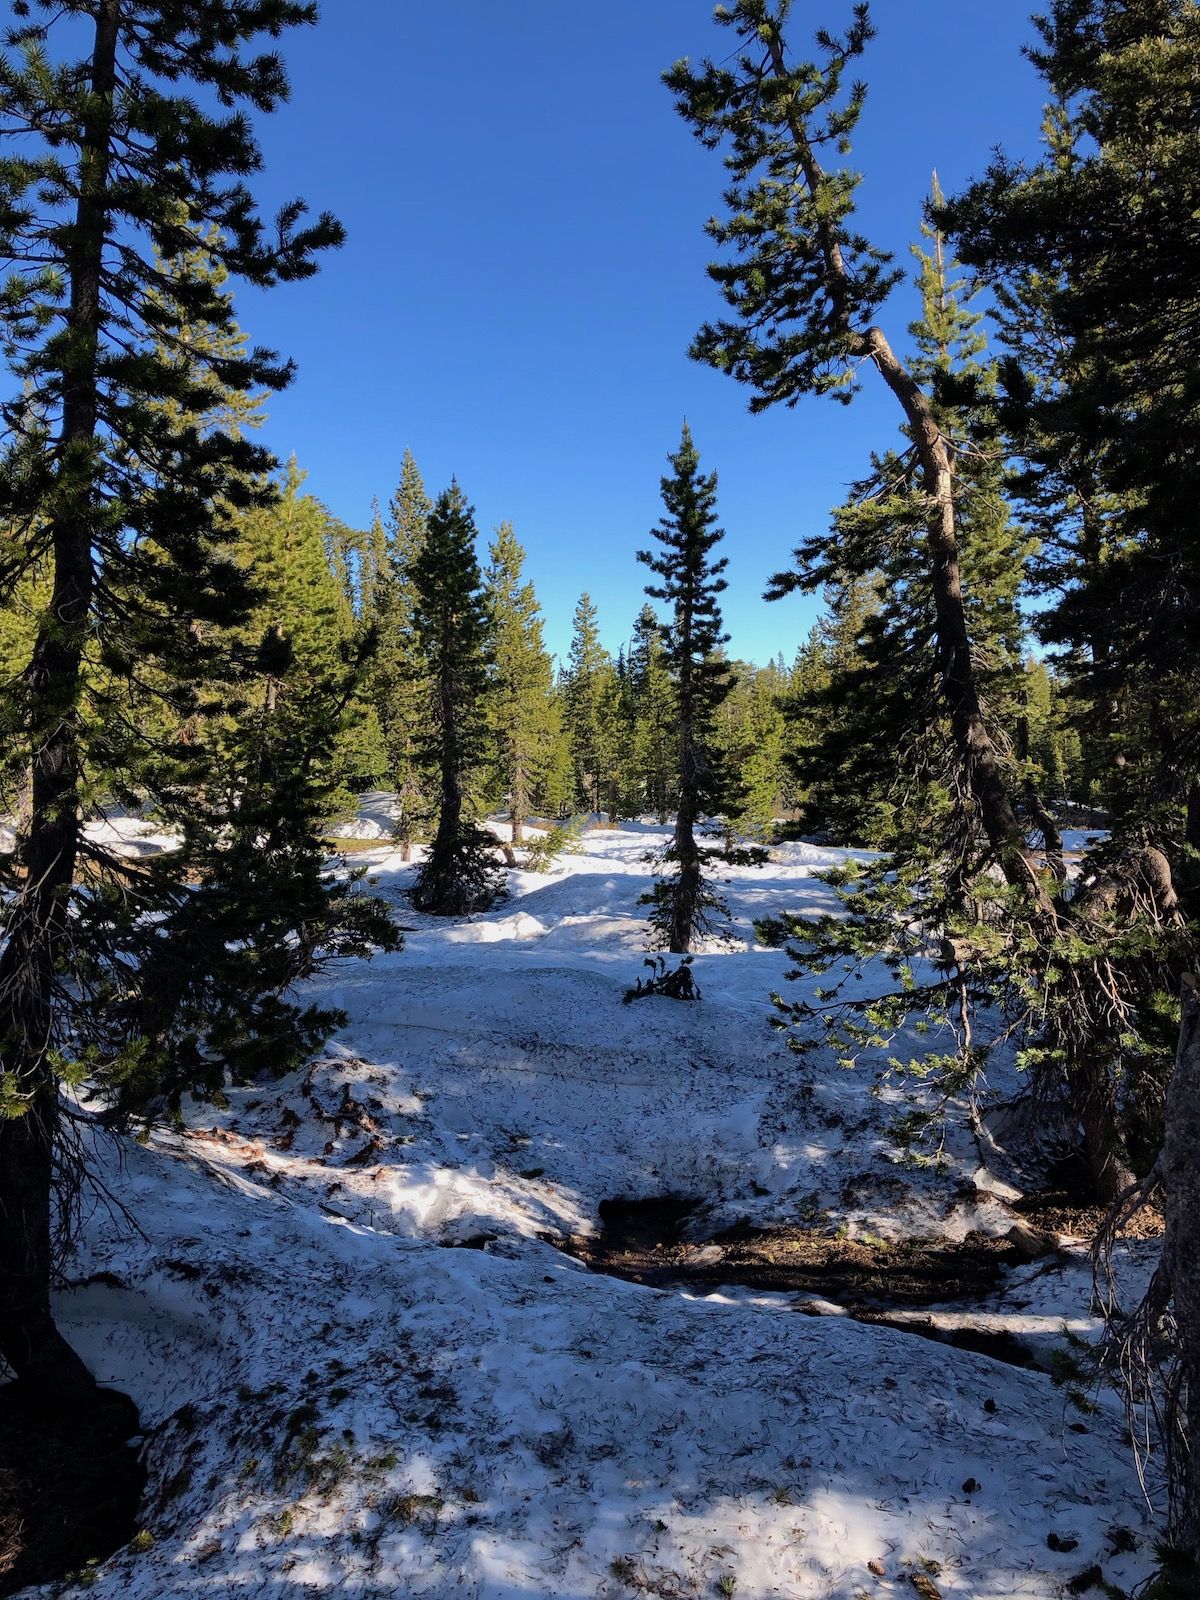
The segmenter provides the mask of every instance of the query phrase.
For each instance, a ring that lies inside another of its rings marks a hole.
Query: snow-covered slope
[[[784,984],[787,956],[754,946],[751,919],[771,910],[829,908],[831,895],[812,875],[840,853],[791,845],[764,870],[728,873],[741,946],[697,957],[702,1003],[620,1002],[645,956],[646,853],[662,836],[651,824],[588,833],[585,851],[547,874],[510,873],[512,897],[490,915],[451,925],[414,914],[402,897],[411,870],[385,848],[365,858],[411,931],[401,954],[341,968],[317,986],[351,1018],[320,1063],[280,1083],[236,1092],[227,1113],[197,1107],[183,1136],[163,1132],[128,1150],[111,1181],[149,1237],[125,1233],[101,1210],[92,1219],[59,1314],[98,1374],[134,1395],[149,1433],[148,1549],[109,1561],[91,1592],[140,1600],[196,1595],[664,1596],[913,1596],[913,1574],[943,1596],[1048,1598],[1093,1562],[1122,1586],[1149,1569],[1146,1551],[1109,1552],[1117,1528],[1146,1533],[1147,1515],[1112,1406],[1082,1420],[1047,1377],[888,1329],[796,1315],[787,1297],[649,1289],[591,1273],[553,1242],[595,1228],[603,1198],[682,1192],[699,1203],[692,1228],[804,1218],[893,1237],[1003,1230],[1012,1218],[970,1184],[979,1156],[965,1133],[952,1138],[944,1171],[901,1167],[885,1131],[896,1091],[872,1096],[870,1076],[797,1061],[769,1025],[767,995]],[[998,1326],[1045,1334],[1047,1321],[1089,1326],[1085,1274],[1048,1283],[1026,1270],[993,1308]]]

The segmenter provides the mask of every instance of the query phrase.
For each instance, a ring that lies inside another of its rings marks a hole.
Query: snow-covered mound
[[[228,1111],[196,1108],[184,1134],[158,1132],[111,1179],[149,1237],[124,1234],[102,1210],[93,1216],[59,1314],[96,1371],[138,1400],[149,1435],[148,1548],[109,1561],[91,1592],[147,1600],[205,1594],[516,1596],[912,1596],[914,1574],[945,1598],[1047,1600],[1090,1564],[1126,1588],[1151,1566],[1145,1549],[1111,1553],[1117,1527],[1144,1535],[1148,1519],[1113,1406],[1081,1420],[1047,1376],[880,1327],[796,1315],[788,1296],[653,1290],[590,1273],[556,1243],[595,1228],[604,1198],[680,1193],[695,1201],[694,1230],[785,1220],[896,1238],[1003,1231],[1012,1217],[972,1185],[980,1155],[965,1132],[951,1137],[942,1169],[904,1166],[888,1128],[899,1094],[870,1076],[796,1059],[769,1023],[768,993],[787,988],[787,954],[756,945],[752,920],[770,911],[831,909],[831,892],[812,875],[845,853],[795,844],[765,867],[724,873],[737,942],[696,957],[702,1002],[621,1001],[645,959],[647,855],[666,835],[650,823],[593,832],[549,873],[510,872],[510,898],[485,916],[449,923],[414,913],[402,896],[414,869],[386,846],[363,857],[409,931],[404,952],[342,967],[312,988],[351,1018],[319,1063],[276,1084],[234,1092]],[[1083,1262],[1043,1291],[1044,1267],[1022,1270],[991,1308],[998,1328],[1049,1337],[1047,1325],[1091,1326]]]

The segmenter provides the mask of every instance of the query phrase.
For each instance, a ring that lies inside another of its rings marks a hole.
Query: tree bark
[[[510,805],[511,831],[511,842],[514,847],[522,844],[529,805],[529,783],[527,774],[522,760],[518,759],[515,765],[512,777]]]
[[[1200,776],[1193,776],[1188,792],[1184,840],[1191,853],[1183,858],[1181,874],[1180,897],[1185,912],[1190,919],[1200,920]]]
[[[1097,1200],[1110,1206],[1137,1181],[1129,1164],[1124,1141],[1125,1124],[1117,1099],[1115,1084],[1105,1064],[1090,1057],[1067,1065],[1067,1080],[1071,1106],[1080,1126],[1084,1153],[1088,1162]]]
[[[68,932],[68,902],[75,875],[81,826],[78,720],[83,683],[83,653],[94,582],[92,549],[98,501],[96,479],[99,345],[103,256],[109,222],[108,195],[112,114],[121,0],[105,0],[96,15],[90,106],[80,137],[80,189],[69,252],[70,297],[63,365],[63,410],[58,446],[58,481],[52,524],[53,578],[49,611],[34,644],[27,680],[32,757],[30,822],[21,853],[23,883],[7,921],[7,939],[0,957],[0,1059],[26,1104],[23,1115],[0,1122],[0,1351],[21,1380],[63,1396],[93,1387],[91,1374],[54,1328],[51,1312],[53,1151],[59,1127],[58,1087],[53,1064],[55,983]]]
[[[1165,1272],[1171,1286],[1183,1381],[1180,1389],[1181,1425],[1188,1449],[1175,1451],[1172,1457],[1172,1535],[1178,1547],[1200,1564],[1200,1159],[1200,993],[1195,976],[1183,979],[1181,1026],[1175,1068],[1167,1095],[1165,1135],[1160,1167],[1166,1198],[1166,1227],[1160,1272]]]

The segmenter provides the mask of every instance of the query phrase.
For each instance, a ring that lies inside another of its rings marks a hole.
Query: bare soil
[[[851,1308],[910,1307],[980,1298],[996,1284],[1003,1268],[1024,1259],[1010,1242],[975,1232],[958,1244],[941,1241],[866,1242],[800,1226],[761,1228],[744,1225],[722,1231],[700,1242],[682,1240],[682,1227],[697,1205],[686,1196],[668,1195],[644,1199],[617,1198],[602,1202],[599,1209],[604,1228],[597,1237],[573,1237],[567,1250],[599,1272],[651,1285],[681,1285],[703,1289],[735,1284],[762,1291],[806,1292]]]
[[[896,1243],[845,1237],[800,1225],[757,1228],[745,1223],[698,1241],[683,1239],[684,1226],[699,1206],[695,1199],[677,1193],[637,1200],[621,1196],[600,1203],[601,1234],[573,1237],[564,1248],[594,1270],[647,1285],[710,1292],[724,1285],[795,1294],[797,1311],[886,1325],[924,1338],[985,1354],[1011,1365],[1034,1368],[1038,1363],[1031,1351],[1010,1334],[981,1326],[946,1325],[918,1308],[955,1306],[967,1311],[994,1290],[1004,1270],[1030,1261],[1030,1233],[1046,1236],[1037,1253],[1053,1254],[1058,1235],[1090,1241],[1104,1219],[1104,1208],[1080,1203],[1079,1196],[1067,1191],[1037,1196],[1015,1209],[1023,1212],[1012,1238],[973,1232],[962,1240],[914,1239]],[[1149,1207],[1136,1219],[1134,1231],[1139,1238],[1161,1231],[1161,1217]]]

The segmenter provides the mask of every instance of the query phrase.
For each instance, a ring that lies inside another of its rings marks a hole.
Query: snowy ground
[[[1006,1230],[1013,1218],[986,1187],[974,1141],[956,1133],[941,1171],[900,1164],[885,1131],[899,1091],[872,1092],[872,1075],[797,1061],[768,1023],[767,995],[784,984],[787,956],[754,945],[751,919],[771,911],[829,908],[832,896],[812,875],[843,854],[800,844],[776,852],[768,868],[728,873],[741,946],[696,959],[703,1002],[621,1001],[645,957],[645,855],[662,833],[646,824],[587,833],[584,851],[546,874],[510,873],[511,898],[489,915],[451,925],[413,913],[403,896],[412,871],[384,846],[363,856],[410,931],[402,953],[340,968],[316,987],[351,1019],[310,1071],[234,1094],[227,1112],[197,1107],[184,1135],[163,1132],[128,1150],[112,1181],[148,1237],[93,1216],[60,1317],[97,1372],[136,1398],[148,1433],[147,1548],[100,1568],[93,1594],[144,1600],[193,1595],[528,1596],[950,1597],[1048,1599],[1093,1563],[1123,1589],[1150,1570],[1149,1519],[1112,1405],[1082,1417],[1047,1376],[884,1328],[796,1315],[789,1298],[731,1290],[701,1298],[596,1276],[553,1242],[595,1227],[601,1199],[678,1192],[696,1198],[698,1234],[743,1218],[807,1222],[892,1238]],[[989,1311],[995,1326],[1046,1344],[1091,1327],[1087,1265],[1073,1255],[1017,1271]]]

